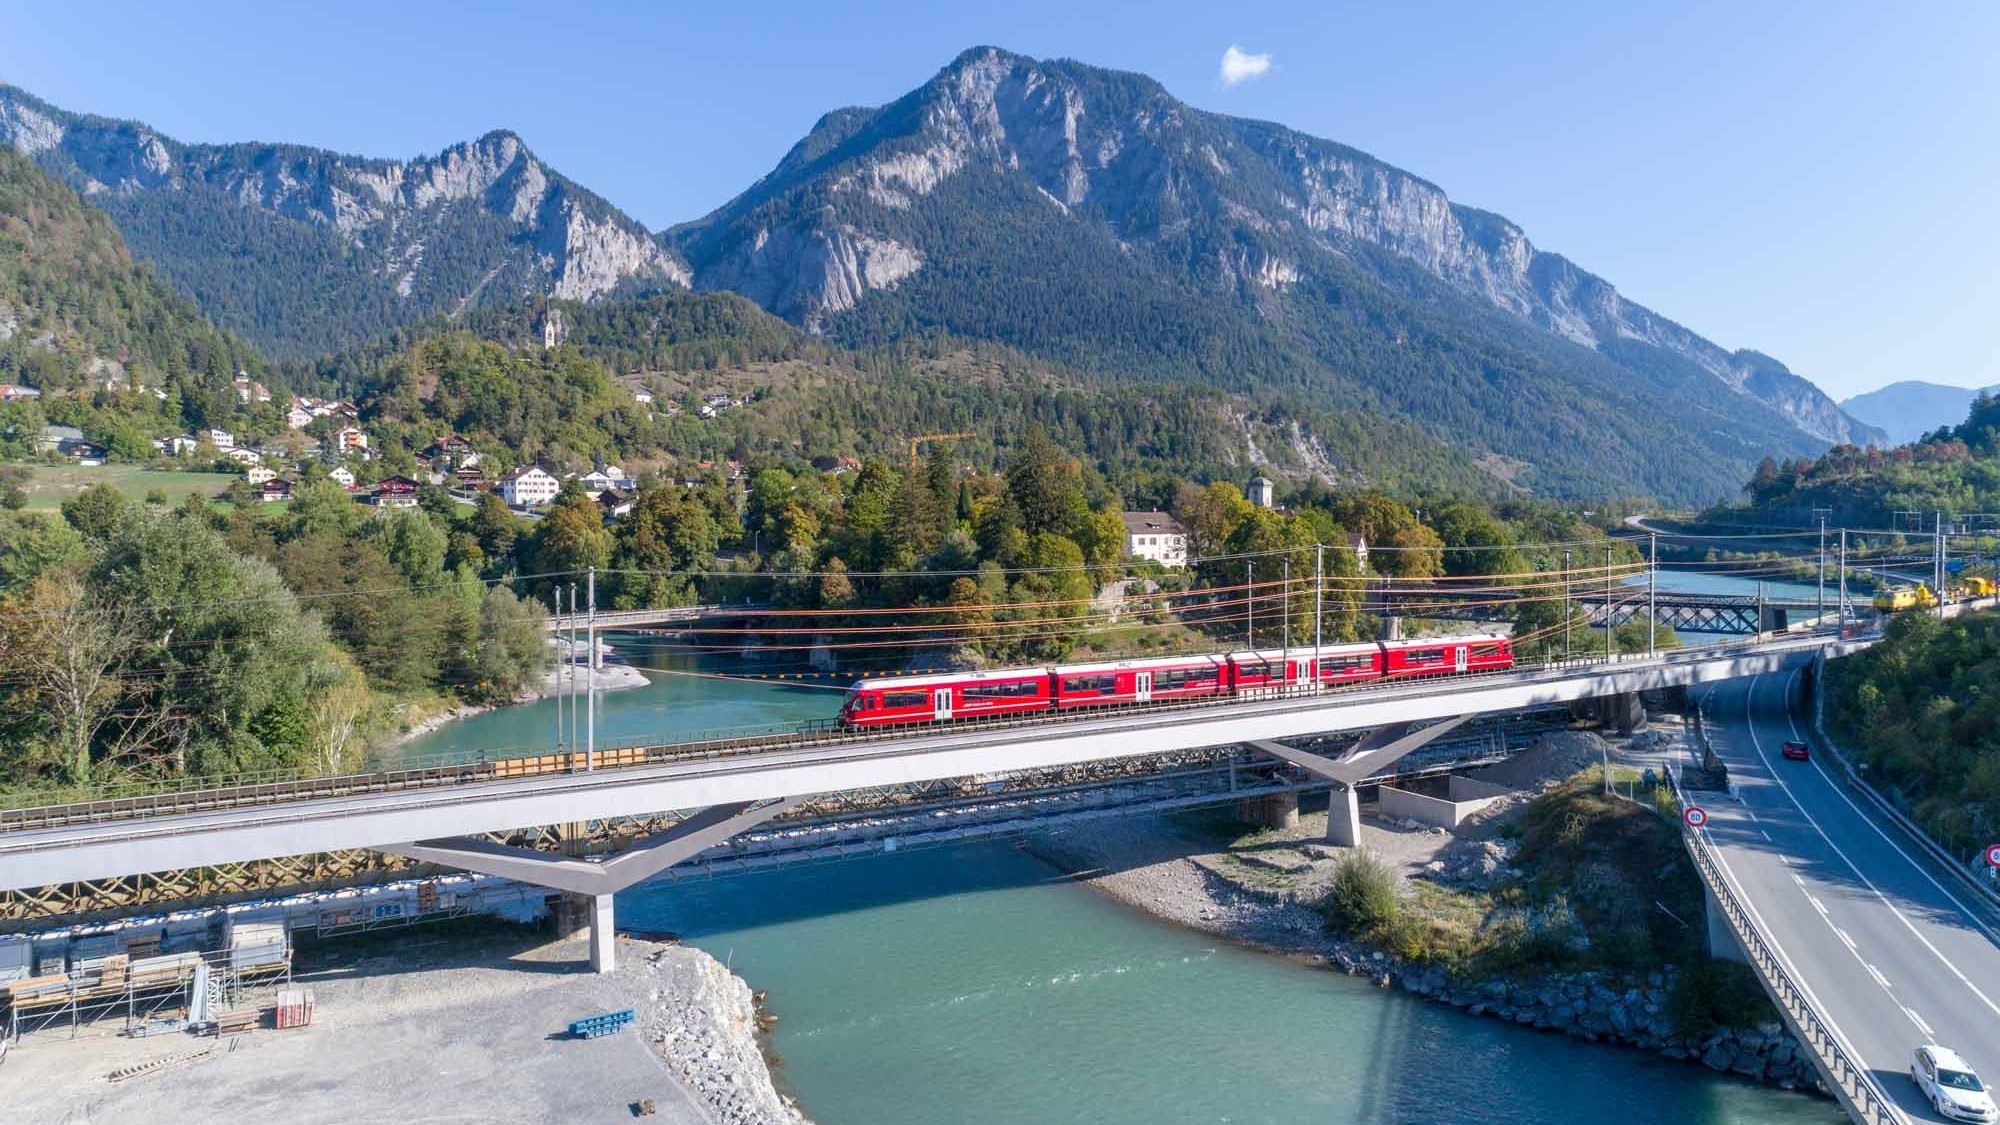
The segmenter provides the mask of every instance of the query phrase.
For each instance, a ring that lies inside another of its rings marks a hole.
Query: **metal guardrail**
[[[0,833],[61,826],[405,790],[441,788],[501,778],[504,759],[481,758],[343,776],[312,777],[289,771],[239,777],[219,786],[215,778],[178,779],[152,791],[78,802],[0,810]],[[792,728],[737,728],[712,733],[718,737],[597,748],[600,755],[615,755],[623,764],[599,766],[601,773],[690,760],[731,758],[780,751],[878,742],[945,733],[977,733],[1054,725],[1116,713],[1142,715],[1210,710],[1242,705],[1241,696],[1220,697],[1017,715],[992,719],[958,718],[946,725],[849,730],[824,719]],[[1640,653],[1545,662],[1492,671],[1403,678],[1387,686],[1379,681],[1327,689],[1271,693],[1258,701],[1301,701],[1362,693],[1415,694],[1440,682],[1486,682],[1513,677],[1529,683],[1571,670],[1650,662],[1666,665],[1722,655],[1771,643],[1762,638],[1650,655]],[[585,751],[567,750],[568,769],[509,770],[506,775],[577,773],[585,767]],[[1796,636],[1787,647],[1798,648],[1831,638]]]
[[[1855,1120],[1866,1125],[1903,1125],[1903,1118],[1896,1112],[1867,1069],[1849,1055],[1814,1007],[1806,992],[1792,979],[1721,872],[1711,845],[1696,831],[1684,829],[1683,836],[1698,871],[1771,998],[1777,1003],[1796,1037],[1812,1052],[1821,1072],[1833,1082],[1837,1099]]]

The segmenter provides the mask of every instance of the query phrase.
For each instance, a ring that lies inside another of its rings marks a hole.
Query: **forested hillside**
[[[68,188],[10,149],[0,147],[0,284],[0,382],[25,384],[44,391],[43,405],[60,421],[81,420],[91,414],[88,397],[59,407],[54,397],[66,391],[110,386],[119,409],[173,428],[228,424],[240,407],[231,381],[240,370],[263,378],[263,363],[246,344],[209,324],[192,306],[154,279],[147,268],[134,262],[113,223]],[[166,399],[136,391],[140,385],[165,391]]]
[[[1743,489],[1744,503],[1711,510],[1710,518],[1805,524],[1814,508],[1831,508],[1833,524],[1860,527],[1893,527],[1896,511],[1943,512],[1948,516],[2000,510],[2000,396],[1984,394],[1975,399],[1963,423],[1941,427],[1910,444],[1889,449],[1838,446],[1818,458],[1764,459]]]

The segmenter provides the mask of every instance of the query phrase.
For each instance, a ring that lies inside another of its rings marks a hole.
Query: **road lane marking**
[[[1795,873],[1791,875],[1792,880],[1799,886],[1803,888],[1805,885],[1803,878]]]
[[[1907,851],[1852,800],[1815,757],[1811,762],[1815,769],[1827,782],[1830,789],[1845,803],[1927,881],[1957,907],[1975,927],[1990,940],[2000,945],[2000,935],[1986,925],[1975,912],[1931,875],[1929,871],[1911,857]],[[1795,738],[1800,737],[1797,726],[1787,708],[1786,714],[1787,722]]]
[[[1842,942],[1851,950],[1857,950],[1855,941],[1847,932],[1836,927],[1835,932]]]
[[[1830,917],[1827,908],[1820,899],[1808,893],[1807,896],[1812,905],[1822,917]]]
[[[1776,843],[1768,833],[1760,828],[1759,832],[1767,842]]]
[[[1903,1011],[1916,1027],[1928,1038],[1935,1038],[1935,1032],[1924,1020],[1919,1013],[1905,1005]]]
[[[1753,748],[1765,767],[1768,776],[1776,780],[1779,788],[1828,846],[1920,943],[1996,1016],[2000,1016],[2000,1007],[1971,981],[1957,966],[1936,947],[1834,841],[1831,836],[1806,809],[1773,766],[1762,747],[1750,709],[1761,674],[1751,677],[1751,686],[1745,697],[1745,720]],[[1906,854],[1897,849],[1907,862],[1914,864]],[[1787,710],[1788,724],[1791,719]]]
[[[1873,978],[1886,990],[1893,991],[1893,987],[1887,979],[1874,964],[1864,962],[1864,967]]]

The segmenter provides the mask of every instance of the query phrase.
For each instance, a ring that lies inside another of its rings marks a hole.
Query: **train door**
[[[933,692],[934,712],[934,720],[939,721],[950,720],[953,716],[953,693],[951,687],[935,688]]]
[[[1141,703],[1150,702],[1152,698],[1153,673],[1149,671],[1140,671],[1135,674],[1135,700]]]
[[[1454,648],[1454,667],[1456,672],[1462,673],[1468,670],[1468,646],[1460,645]]]

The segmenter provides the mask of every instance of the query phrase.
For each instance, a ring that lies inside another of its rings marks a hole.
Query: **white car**
[[[1925,1045],[1917,1048],[1912,1058],[1911,1077],[1939,1114],[1948,1120],[1987,1124],[2000,1122],[2000,1110],[1990,1093],[1968,1064],[1954,1051],[1938,1045]]]

